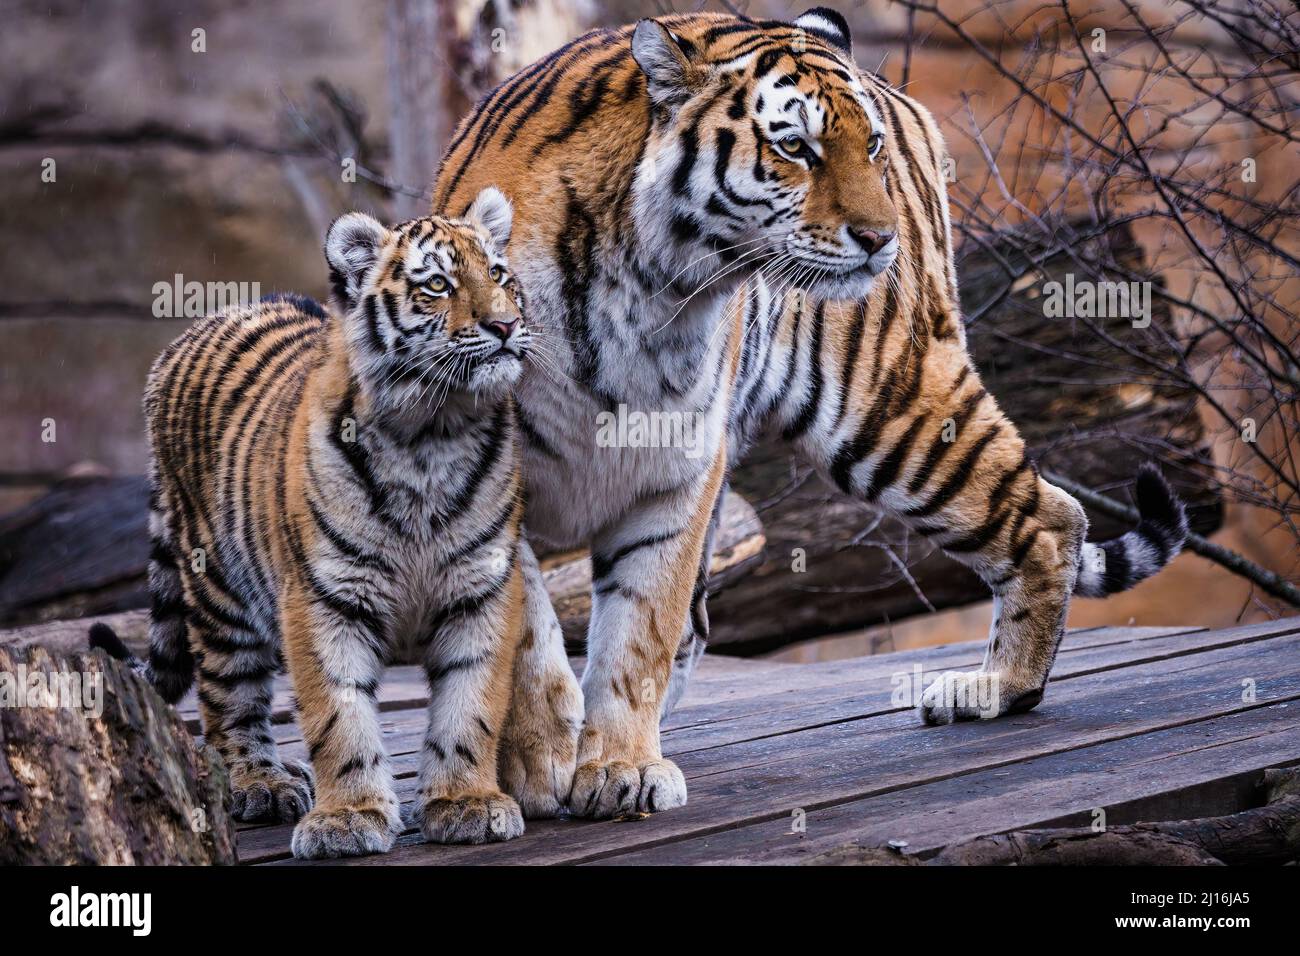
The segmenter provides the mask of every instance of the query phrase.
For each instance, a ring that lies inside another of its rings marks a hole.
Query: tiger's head
[[[454,391],[486,396],[502,395],[519,377],[531,336],[524,323],[522,292],[509,270],[503,251],[509,240],[513,216],[511,204],[495,187],[483,189],[462,220],[433,216],[414,219],[388,229],[371,216],[353,211],[333,222],[324,243],[334,296],[345,317],[343,327],[351,364],[378,400],[400,410],[439,406]]]
[[[632,36],[632,55],[643,73],[650,101],[651,128],[633,186],[638,229],[649,225],[658,242],[677,244],[689,260],[700,256],[701,247],[719,255],[702,257],[688,267],[698,283],[726,268],[739,278],[759,267],[774,280],[789,281],[825,298],[861,297],[898,256],[898,216],[886,188],[887,165],[886,128],[853,63],[848,24],[837,12],[819,8],[800,16],[793,24],[763,23],[757,40],[752,22],[734,30],[740,40],[728,45],[724,26],[692,39],[653,19],[641,20]]]

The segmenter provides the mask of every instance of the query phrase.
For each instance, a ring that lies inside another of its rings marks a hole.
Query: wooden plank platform
[[[707,656],[681,705],[665,725],[664,748],[688,777],[689,806],[634,822],[561,820],[529,821],[524,837],[508,843],[473,847],[430,846],[408,831],[391,854],[345,861],[357,865],[463,864],[786,864],[852,841],[871,846],[904,839],[910,852],[926,854],[960,839],[1021,828],[1091,823],[1096,809],[1105,809],[1108,824],[1233,812],[1247,807],[1262,769],[1300,763],[1300,617],[1218,631],[1195,628],[1101,628],[1071,632],[1062,646],[1046,698],[1034,712],[994,720],[925,728],[911,709],[897,706],[895,688],[916,674],[977,667],[982,641],[818,664],[787,664]],[[415,668],[392,668],[379,695],[400,799],[413,799],[424,720],[422,677]],[[240,826],[240,861],[249,864],[291,864],[288,825]],[[284,682],[277,689],[275,734],[285,755],[306,756]],[[185,704],[186,716],[198,730],[192,704]]]

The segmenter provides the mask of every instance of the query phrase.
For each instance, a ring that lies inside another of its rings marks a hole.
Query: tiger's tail
[[[1086,597],[1102,597],[1126,590],[1161,570],[1179,554],[1186,540],[1188,529],[1184,506],[1156,468],[1147,465],[1139,473],[1136,483],[1136,497],[1140,520],[1136,528],[1110,541],[1084,544],[1074,594]]]
[[[166,646],[158,647],[159,631],[155,623],[151,622],[151,645],[149,659],[145,660],[135,655],[111,627],[99,621],[90,627],[88,633],[88,643],[91,648],[104,650],[110,657],[123,662],[153,686],[168,703],[176,703],[189,689],[193,681],[193,664],[188,648],[181,648],[182,655],[191,662],[188,669],[172,666],[157,667],[156,663],[163,657],[174,657],[168,633],[161,635]]]
[[[147,663],[136,656],[109,625],[99,622],[90,626],[88,633],[88,643],[91,649],[102,649],[113,659],[124,662],[133,670],[148,680]]]
[[[147,662],[136,657],[111,628],[101,622],[91,626],[88,637],[91,647],[104,649],[110,656],[123,661],[148,681],[169,704],[179,702],[194,682],[195,660],[188,643],[186,628],[187,612],[176,553],[169,543],[168,522],[157,489],[156,476],[151,504],[150,527],[153,536],[148,571],[148,580],[151,602],[149,633],[150,648]]]

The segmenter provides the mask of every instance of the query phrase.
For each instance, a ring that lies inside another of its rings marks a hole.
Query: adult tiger
[[[839,14],[819,7],[789,24],[712,14],[676,15],[588,34],[520,72],[485,97],[459,127],[437,174],[435,206],[460,211],[489,181],[502,187],[518,210],[509,254],[530,301],[542,359],[518,386],[530,533],[564,546],[591,543],[594,579],[588,662],[579,691],[567,667],[535,562],[526,561],[529,620],[502,757],[504,784],[531,816],[555,812],[565,800],[575,814],[600,817],[681,806],[687,798],[682,774],[661,752],[657,723],[680,692],[707,635],[702,560],[728,467],[762,428],[774,428],[840,489],[898,515],[983,576],[996,596],[989,648],[981,671],[944,675],[922,695],[922,712],[932,722],[1028,709],[1040,701],[1073,592],[1109,594],[1151,574],[1177,553],[1185,532],[1181,506],[1156,475],[1140,480],[1141,526],[1105,548],[1084,544],[1087,517],[1075,499],[1039,478],[1016,431],[982,387],[968,357],[959,312],[938,130],[924,108],[853,65],[848,25]],[[602,447],[600,415],[638,412],[690,416],[689,447]],[[571,737],[586,712],[575,755]]]

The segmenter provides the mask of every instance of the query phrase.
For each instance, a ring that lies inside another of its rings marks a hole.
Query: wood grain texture
[[[1272,768],[1249,775],[1264,805],[1222,815],[1114,825],[1100,809],[1095,809],[1093,826],[1031,829],[977,836],[945,847],[926,861],[927,865],[958,866],[1085,866],[1276,865],[1290,863],[1300,857],[1300,769]],[[886,846],[846,844],[805,860],[805,865],[916,865],[920,857],[903,853],[900,840]],[[1293,727],[1289,742],[1294,747],[1296,737]]]
[[[1300,761],[1300,617],[1224,630],[1164,628],[1096,628],[1067,635],[1047,697],[1036,711],[995,721],[926,729],[895,691],[915,673],[974,666],[981,650],[976,642],[806,666],[706,657],[700,678],[665,725],[663,747],[688,777],[689,805],[639,822],[531,821],[521,841],[470,848],[428,846],[407,832],[392,855],[354,861],[363,865],[535,863],[795,863],[853,841],[865,847],[903,838],[910,853],[930,854],[953,842],[1024,827],[1088,824],[1095,808],[1105,808],[1110,825],[1231,812],[1247,807],[1262,769]],[[413,800],[423,715],[417,708],[384,714],[384,739],[392,756],[399,800]],[[288,862],[288,827],[241,827],[237,840],[243,862]],[[275,728],[286,754],[301,755],[304,747],[294,724]],[[1241,683],[1253,679],[1253,700]],[[801,813],[803,830],[792,828]]]

